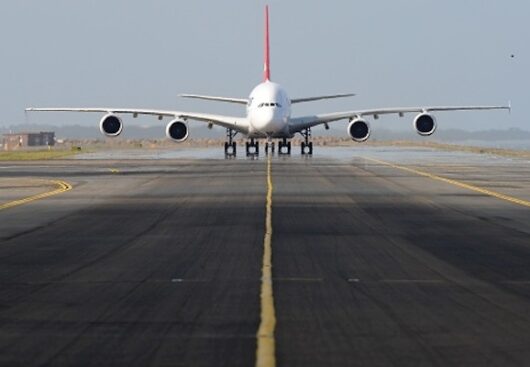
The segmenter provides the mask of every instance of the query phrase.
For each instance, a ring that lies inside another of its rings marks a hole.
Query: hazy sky
[[[291,97],[298,97],[341,92],[357,92],[358,96],[350,99],[295,105],[292,115],[387,106],[475,104],[503,104],[512,99],[513,112],[441,113],[437,115],[440,128],[465,128],[470,129],[518,127],[529,130],[527,103],[530,99],[530,2],[522,0],[456,0],[288,1],[270,0],[271,12],[271,59],[272,79],[286,87]],[[177,99],[177,93],[185,92],[245,97],[262,78],[263,0],[206,1],[146,0],[10,0],[0,4],[0,36],[2,51],[0,61],[0,124],[25,123],[24,108],[28,106],[100,106],[162,108],[235,114],[245,114],[241,106]],[[100,115],[32,113],[29,122],[67,124],[78,122],[97,125]],[[412,116],[403,120],[393,116],[381,118],[374,126],[400,126],[411,128]],[[133,122],[144,124],[163,124],[146,116]],[[335,125],[345,129],[345,121]]]

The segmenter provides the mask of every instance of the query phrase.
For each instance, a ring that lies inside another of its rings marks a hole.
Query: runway
[[[273,157],[271,161],[272,199],[272,283],[275,324],[273,339],[276,366],[517,366],[530,364],[530,209],[530,165],[528,161],[464,153],[439,152],[423,149],[361,147],[357,148],[315,148],[315,157]],[[58,179],[72,184],[72,190],[0,211],[0,366],[252,366],[256,364],[258,328],[263,317],[260,297],[266,230],[267,158],[225,160],[220,152],[201,149],[171,152],[120,152],[82,156],[86,159],[2,164],[0,171],[0,205],[55,189],[50,182]]]

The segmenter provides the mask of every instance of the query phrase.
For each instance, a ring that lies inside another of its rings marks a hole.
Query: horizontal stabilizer
[[[291,99],[291,103],[298,103],[314,101],[328,99],[340,98],[349,97],[355,96],[355,94],[349,93],[347,94],[343,94],[329,95],[312,97]]]
[[[248,104],[248,99],[238,98],[221,97],[213,96],[202,95],[192,94],[179,94],[178,96],[183,98],[187,98],[198,99],[216,101],[232,103],[241,104]]]

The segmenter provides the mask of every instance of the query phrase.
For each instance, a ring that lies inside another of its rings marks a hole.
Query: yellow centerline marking
[[[272,198],[273,188],[271,168],[271,156],[268,156],[267,163],[267,185],[266,208],[266,214],[263,257],[262,264],[261,293],[260,294],[261,306],[260,323],[257,335],[257,340],[256,367],[272,367],[276,366],[275,348],[275,340],[274,335],[276,322],[272,280]]]
[[[113,168],[108,168],[111,173],[118,173],[120,172],[119,169]]]
[[[0,205],[0,210],[4,210],[10,208],[46,198],[68,191],[72,189],[72,185],[67,182],[58,180],[49,181],[58,187],[55,190],[46,192],[39,194],[30,196],[22,199],[16,200]]]
[[[486,195],[515,204],[527,207],[530,207],[530,201],[525,200],[514,197],[483,188],[478,186],[439,176],[430,173],[407,167],[396,165],[392,163],[372,158],[365,157],[365,159],[374,162],[394,168],[412,173],[435,180],[443,182],[462,188],[477,192]]]

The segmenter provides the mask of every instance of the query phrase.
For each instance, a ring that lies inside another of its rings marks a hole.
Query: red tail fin
[[[264,58],[265,56],[264,65],[264,81],[269,81],[270,79],[270,58],[269,37],[269,11],[268,4],[265,9],[265,50]]]

